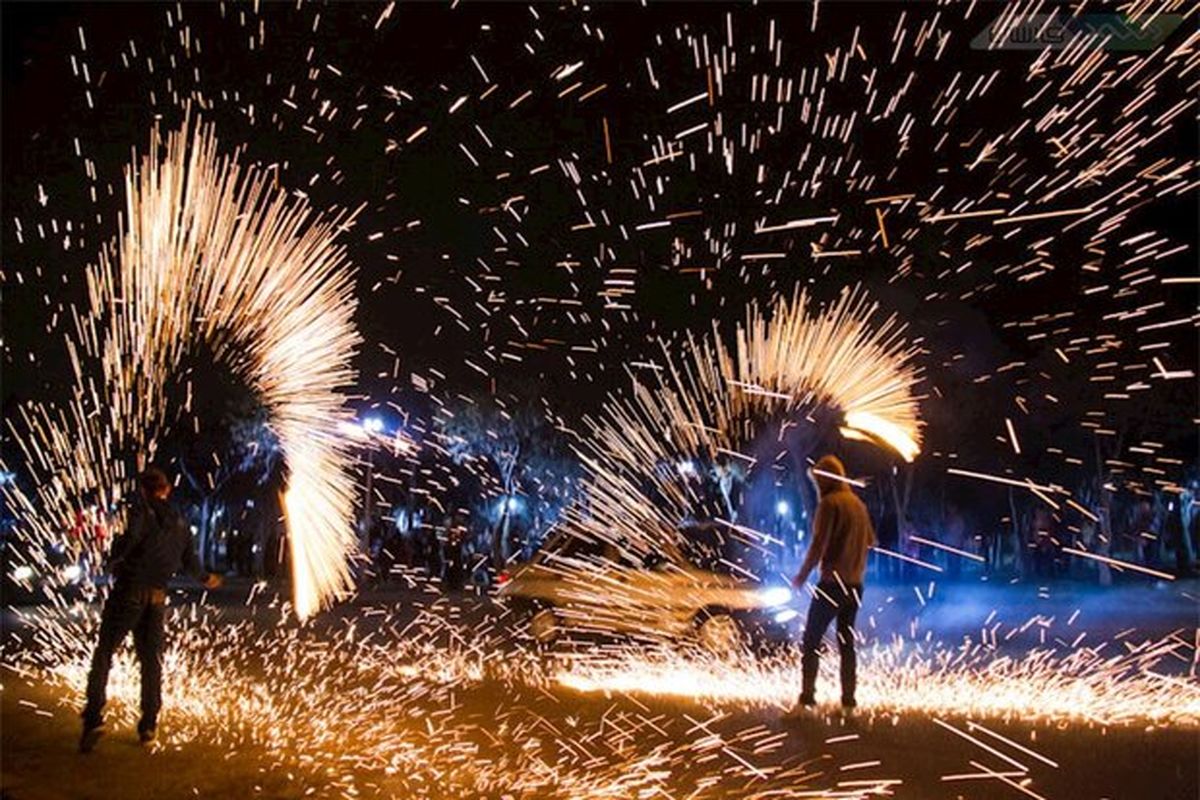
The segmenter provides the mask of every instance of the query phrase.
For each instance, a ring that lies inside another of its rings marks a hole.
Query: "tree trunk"
[[[509,538],[511,515],[508,509],[509,501],[506,497],[505,504],[505,510],[502,521],[501,540],[501,551],[502,563],[507,563],[510,555],[509,548]]]
[[[527,530],[524,537],[525,547],[521,558],[526,559],[531,557],[533,553],[537,548],[537,543],[541,536],[541,533],[544,522],[544,516],[541,503],[539,502],[534,513],[531,525]]]
[[[501,509],[499,518],[492,528],[491,543],[492,560],[497,571],[502,570],[507,561],[507,540],[509,509],[509,494],[504,494],[501,499]]]
[[[200,522],[198,534],[198,555],[202,568],[206,570],[210,568],[211,561],[209,554],[211,531],[211,499],[207,496],[202,499],[200,506]]]
[[[501,502],[501,516],[493,530],[492,543],[492,555],[495,566],[498,571],[502,569],[508,560],[508,537],[510,513],[510,504],[515,490],[517,466],[522,448],[518,447],[511,457],[498,461],[497,466],[503,489],[503,494]]]
[[[1097,514],[1100,519],[1098,526],[1100,539],[1097,550],[1102,555],[1108,555],[1112,551],[1113,533],[1111,523],[1111,498],[1105,487],[1106,481],[1105,463],[1101,449],[1099,437],[1093,433],[1094,452],[1096,463]],[[1103,562],[1099,562],[1098,574],[1100,586],[1110,586],[1112,582],[1112,572],[1110,566]],[[1120,443],[1123,438],[1123,432],[1117,441],[1117,452],[1120,452]]]
[[[912,468],[905,465],[897,468],[903,470],[904,476],[903,492],[900,490],[896,474],[893,475],[892,486],[893,501],[896,520],[896,540],[894,544],[898,552],[906,555],[909,548],[907,538],[908,534],[907,517],[907,510],[910,504],[913,475]]]
[[[1111,500],[1101,484],[1097,512],[1100,519],[1099,525],[1100,539],[1097,550],[1102,555],[1108,555],[1111,551],[1113,533],[1111,523]],[[1112,586],[1112,571],[1109,565],[1103,562],[1099,562],[1098,569],[1099,582],[1101,586]]]
[[[801,479],[797,486],[797,496],[799,507],[797,511],[799,517],[798,530],[804,531],[807,539],[811,542],[811,530],[812,514],[809,510],[810,506],[808,494],[803,485],[805,481]],[[796,541],[792,543],[790,550],[789,557],[793,559],[799,559],[799,538],[797,534]]]
[[[1008,497],[1012,535],[1014,546],[1014,569],[1019,578],[1022,574],[1024,559],[1024,544],[1022,540],[1020,522],[1013,488],[1009,487],[1008,492]]]
[[[414,526],[415,500],[413,491],[416,471],[415,465],[411,474],[410,472],[405,494],[405,527],[404,534],[409,536]]]

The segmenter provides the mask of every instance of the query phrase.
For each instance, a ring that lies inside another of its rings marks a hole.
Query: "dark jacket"
[[[821,582],[828,582],[860,585],[863,580],[869,549],[876,544],[875,532],[865,505],[851,490],[847,482],[816,474],[815,478],[820,496],[813,524],[813,537],[800,573],[806,576],[819,562]],[[816,469],[835,475],[844,476],[846,472],[837,457],[825,456],[816,465]]]
[[[182,570],[200,580],[206,575],[193,547],[191,532],[185,521],[176,509],[164,500],[139,496],[130,505],[125,532],[114,541],[110,554],[110,564],[117,589],[165,589],[168,581],[174,574]]]

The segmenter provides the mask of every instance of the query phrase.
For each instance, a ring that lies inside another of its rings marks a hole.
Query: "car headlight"
[[[776,613],[773,618],[776,623],[781,624],[786,623],[796,618],[799,614],[797,610],[788,608]]]
[[[21,565],[14,568],[12,572],[13,579],[17,581],[26,581],[31,580],[34,576],[34,570],[30,567],[26,565]]]
[[[62,570],[63,579],[69,582],[75,582],[82,576],[82,568],[78,565],[73,564],[65,566]]]
[[[777,586],[760,590],[759,594],[759,598],[762,604],[767,607],[781,606],[790,602],[792,598],[792,591],[787,587]]]

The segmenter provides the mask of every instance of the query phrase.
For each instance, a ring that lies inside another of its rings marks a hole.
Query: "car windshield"
[[[759,550],[734,529],[710,524],[696,524],[682,527],[680,531],[680,549],[685,559],[694,566],[700,569],[721,574],[744,578],[756,578],[754,564],[762,558]]]
[[[678,543],[678,551],[688,565],[705,571],[747,579],[757,580],[755,564],[761,561],[762,555],[759,548],[748,542],[744,536],[731,528],[702,523],[680,527]],[[606,564],[631,569],[646,569],[659,570],[668,568],[672,560],[662,553],[652,552],[639,559],[619,543],[597,540],[569,534],[564,534],[550,542],[538,555],[537,562],[565,564],[577,566],[581,563]]]
[[[563,534],[548,544],[539,555],[538,561],[553,561],[608,563],[625,567],[635,567],[633,559],[618,544],[569,534]]]

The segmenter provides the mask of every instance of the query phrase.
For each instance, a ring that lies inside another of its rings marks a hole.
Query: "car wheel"
[[[699,621],[697,632],[699,642],[704,649],[714,654],[723,655],[734,652],[739,648],[742,638],[742,632],[736,620],[727,613],[708,613]]]
[[[529,622],[529,630],[534,640],[540,644],[549,644],[557,638],[560,632],[560,625],[555,610],[551,607],[543,607],[534,611]]]

